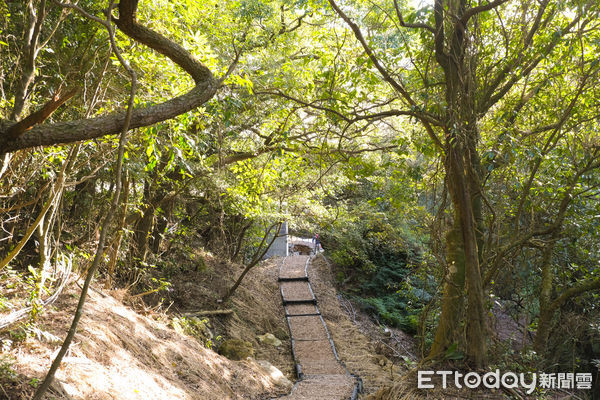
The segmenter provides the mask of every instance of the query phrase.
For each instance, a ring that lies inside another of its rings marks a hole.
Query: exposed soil
[[[209,309],[232,308],[235,312],[230,316],[210,317],[210,321],[215,338],[215,348],[219,345],[219,336],[223,339],[239,339],[251,342],[255,351],[255,359],[268,361],[280,370],[289,379],[294,380],[294,373],[288,329],[277,280],[282,259],[267,260],[254,267],[246,276],[241,285],[226,304],[220,304],[218,301],[243,270],[243,266],[224,263],[205,255],[206,270],[200,271],[190,270],[169,279],[173,282],[172,289],[166,296],[166,302],[174,302],[169,312],[188,313]],[[256,337],[270,332],[283,342],[282,346],[277,347],[260,343]]]
[[[371,399],[378,390],[390,386],[399,381],[402,374],[406,373],[408,368],[402,356],[410,360],[415,359],[416,349],[414,340],[400,331],[392,330],[397,338],[390,340],[389,333],[382,332],[380,328],[365,314],[349,306],[338,298],[330,264],[320,255],[313,259],[309,273],[311,286],[318,301],[319,308],[334,341],[339,356],[350,372],[361,377],[363,384],[363,393],[360,398],[365,399]]]
[[[251,360],[233,362],[204,347],[196,340],[179,334],[162,322],[138,314],[110,295],[102,295],[92,292],[89,296],[81,323],[73,344],[56,375],[55,383],[47,398],[76,399],[215,399],[262,398],[276,390],[268,375],[257,363]],[[40,324],[41,328],[56,338],[48,342],[30,338],[10,354],[16,359],[16,370],[22,377],[41,379],[47,370],[71,319],[79,291],[72,289],[44,317]],[[13,399],[28,399],[34,390],[31,386],[21,388],[21,393],[13,392],[8,396]]]
[[[297,253],[300,255],[309,255],[313,252],[313,248],[307,245],[301,244],[294,244],[292,248],[292,252]]]
[[[119,290],[101,294],[96,290],[91,292],[75,340],[56,375],[56,380],[46,397],[56,399],[140,400],[159,399],[267,399],[287,393],[289,389],[277,387],[269,373],[254,360],[267,360],[282,371],[286,376],[293,379],[293,366],[289,338],[277,281],[280,260],[267,261],[254,269],[227,305],[218,305],[216,301],[241,270],[241,267],[207,260],[207,269],[203,271],[187,271],[172,277],[172,288],[161,309],[170,307],[168,313],[154,311],[140,303],[140,298],[132,299]],[[43,378],[69,326],[80,291],[77,286],[72,285],[53,306],[47,308],[38,323],[39,333],[28,337],[24,342],[14,338],[22,329],[14,326],[0,334],[4,348],[13,339],[10,349],[2,352],[3,359],[12,359],[17,377],[8,379],[0,375],[0,399],[30,399],[37,381]],[[178,333],[169,326],[173,313],[213,309],[218,307],[234,309],[233,315],[210,317],[210,328],[214,332],[213,347],[217,347],[222,338],[238,338],[251,342],[255,350],[254,359],[231,361],[206,348],[195,338]],[[267,332],[272,333],[284,341],[280,347],[260,343],[256,337]],[[126,302],[135,304],[138,312],[122,303],[124,297]]]
[[[306,256],[287,257],[288,269],[280,269],[283,259],[269,260],[254,268],[227,304],[220,304],[218,300],[242,270],[241,266],[226,264],[205,256],[203,268],[183,270],[167,278],[173,283],[168,293],[143,297],[144,303],[119,291],[91,294],[75,341],[60,370],[48,398],[65,399],[266,399],[289,393],[284,388],[276,387],[271,377],[255,360],[231,361],[208,349],[195,339],[176,332],[169,326],[174,315],[221,308],[230,308],[234,310],[232,315],[211,316],[209,325],[213,334],[212,347],[217,348],[222,339],[240,339],[251,343],[255,351],[255,359],[268,361],[293,381],[294,370],[286,313],[295,336],[295,352],[306,379],[297,384],[290,399],[311,400],[329,400],[349,397],[355,381],[335,358],[323,322],[325,322],[341,359],[351,372],[362,377],[365,391],[361,398],[366,399],[378,389],[398,382],[398,376],[406,371],[398,354],[412,358],[416,352],[414,344],[407,339],[398,347],[388,340],[390,335],[384,332],[366,316],[353,310],[337,297],[332,273],[321,255],[313,260],[308,273],[320,309],[311,304],[289,304],[283,309],[277,277],[301,277],[305,275]],[[0,398],[19,399],[31,398],[36,380],[43,377],[71,321],[79,290],[73,284],[54,306],[48,308],[39,322],[41,335],[31,336],[23,342],[15,341],[10,350],[2,354],[14,357],[18,379],[0,382],[7,395],[0,391]],[[284,294],[297,299],[313,298],[307,282],[282,282]],[[284,343],[278,347],[260,343],[256,336],[271,332]],[[297,314],[315,314],[319,311],[324,315],[302,316]],[[10,332],[6,331],[0,338],[8,338]],[[164,297],[163,304],[152,301]],[[393,331],[396,339],[403,333]],[[126,305],[122,301],[134,306],[137,311]]]

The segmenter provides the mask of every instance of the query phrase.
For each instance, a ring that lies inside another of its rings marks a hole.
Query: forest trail
[[[296,369],[299,380],[294,387],[290,395],[283,398],[293,400],[330,400],[356,398],[358,390],[358,380],[350,374],[340,362],[333,342],[318,308],[316,299],[308,278],[308,270],[311,260],[311,256],[299,255],[285,257],[280,268],[279,282],[285,313],[289,328],[292,345],[292,350],[296,365]]]

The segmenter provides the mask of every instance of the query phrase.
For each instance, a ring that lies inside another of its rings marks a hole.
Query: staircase
[[[360,388],[360,380],[350,374],[345,367],[339,360],[334,343],[319,310],[317,301],[311,287],[308,276],[308,270],[311,260],[310,256],[295,255],[286,257],[281,264],[279,275],[279,284],[286,317],[289,326],[292,349],[298,381],[289,395],[282,398],[292,400],[339,400],[356,399]]]

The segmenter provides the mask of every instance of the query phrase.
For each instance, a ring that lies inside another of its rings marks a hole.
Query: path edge
[[[308,276],[308,267],[319,254],[325,260],[328,265],[331,265],[329,261],[321,253],[314,255],[309,255],[306,262],[304,270],[305,278],[308,283],[309,289],[311,293],[317,313],[321,314],[319,317],[324,327],[329,342],[336,360],[343,368],[348,376],[354,378],[354,388],[349,400],[356,400],[363,389],[363,385],[362,380],[359,375],[351,373],[343,361],[339,357],[332,337],[326,324],[318,306],[318,303]],[[282,281],[278,281],[282,305],[284,310],[284,314],[288,328],[292,350],[292,356],[294,363],[294,369],[296,374],[297,380],[290,391],[290,393],[278,396],[278,398],[286,396],[292,393],[300,382],[304,380],[304,376],[301,365],[297,359],[295,349],[295,340],[292,335],[292,331],[289,319],[285,310],[286,302],[284,295],[283,289],[281,285]],[[279,268],[279,273],[281,276],[281,271],[284,266],[286,259],[291,256],[285,256],[282,261]]]

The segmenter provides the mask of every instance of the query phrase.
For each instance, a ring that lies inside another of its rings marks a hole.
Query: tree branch
[[[180,45],[141,25],[135,21],[135,14],[137,7],[137,0],[122,0],[119,4],[120,19],[115,21],[120,30],[134,40],[144,44],[170,59],[184,70],[194,79],[196,86],[188,92],[163,103],[143,108],[132,109],[130,129],[152,125],[175,117],[198,107],[213,97],[218,88],[218,83],[209,69],[196,59]],[[0,130],[0,154],[38,146],[48,146],[75,142],[120,133],[125,121],[125,114],[121,112],[114,112],[107,115],[91,119],[83,119],[33,127],[25,134],[13,140],[6,140],[4,130]],[[77,5],[54,2],[61,6],[73,9],[85,16],[107,27],[107,22],[86,12]]]
[[[600,278],[597,279],[581,283],[578,285],[570,288],[565,291],[557,298],[550,304],[549,309],[551,312],[557,309],[568,300],[583,293],[594,290],[600,289]]]
[[[353,32],[355,36],[362,46],[366,53],[377,69],[381,74],[386,82],[388,82],[410,105],[415,106],[416,104],[404,87],[390,75],[388,71],[383,67],[374,53],[367,43],[359,28],[337,5],[334,0],[329,0],[329,3],[339,16],[343,19]]]
[[[128,36],[167,57],[187,72],[194,80],[196,84],[214,79],[210,70],[200,62],[194,58],[192,54],[180,45],[172,41],[152,30],[138,23],[135,18],[135,14],[137,9],[137,0],[121,0],[118,6],[120,17],[114,20],[119,29]]]
[[[460,20],[460,22],[464,27],[472,17],[480,13],[491,10],[509,1],[510,0],[496,0],[487,4],[474,7],[467,10],[465,12]]]
[[[346,23],[351,29],[357,39],[361,44],[366,53],[377,69],[381,74],[385,81],[389,83],[414,109],[417,105],[405,88],[399,82],[392,78],[388,71],[383,67],[374,53],[367,43],[359,28],[337,5],[334,0],[329,0],[329,3],[336,12]],[[426,131],[434,143],[441,149],[443,149],[443,145],[441,141],[434,131],[432,127],[428,121],[418,117]]]
[[[14,140],[35,125],[39,124],[46,120],[54,111],[71,98],[78,92],[78,89],[74,89],[62,96],[58,93],[47,103],[40,109],[20,121],[9,127],[6,131],[2,132],[5,136],[5,140]]]
[[[394,4],[395,10],[401,26],[403,27],[415,29],[424,29],[429,31],[434,34],[436,33],[435,28],[427,24],[423,23],[415,23],[417,24],[406,23],[404,20],[398,4],[397,0],[394,0]]]

